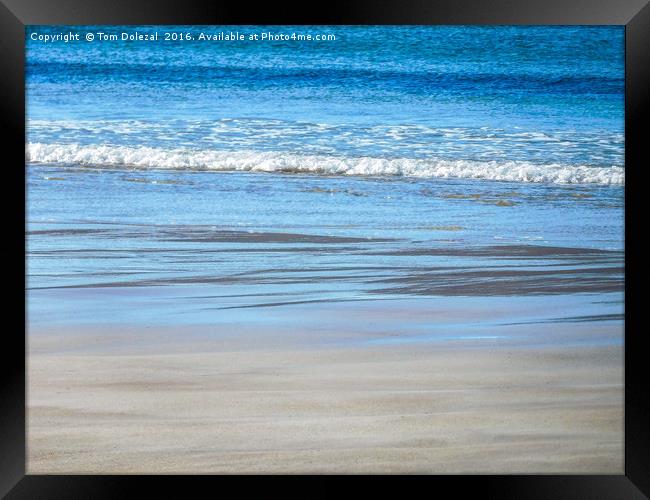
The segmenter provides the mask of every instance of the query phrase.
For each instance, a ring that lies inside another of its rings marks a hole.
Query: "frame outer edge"
[[[65,16],[68,10],[56,12],[54,2],[38,13],[38,0],[23,1],[21,7],[16,0],[1,0],[0,5],[0,47],[4,54],[0,67],[3,76],[0,80],[2,114],[0,124],[4,125],[8,142],[17,141],[19,156],[24,159],[24,123],[16,122],[15,117],[24,115],[24,21],[33,22]],[[647,122],[649,97],[646,84],[650,81],[650,5],[646,4],[633,18],[632,4],[636,13],[640,1],[629,0],[615,8],[622,10],[621,24],[632,17],[626,26],[626,81],[636,81],[636,89],[626,85],[626,166],[633,156],[627,152],[637,151],[640,156],[644,138],[641,133],[643,121]],[[25,476],[25,392],[25,359],[23,350],[7,363],[1,363],[3,376],[0,391],[0,498],[18,483],[34,483]],[[646,402],[642,399],[646,390],[642,383],[645,374],[642,365],[627,363],[628,353],[633,351],[635,343],[626,332],[626,357],[625,472],[630,482],[646,494],[650,489],[650,469],[647,463],[650,431],[647,426],[650,416]],[[120,7],[127,7],[125,2],[111,7],[112,13],[84,10],[73,14],[78,25],[84,22],[101,22],[106,18],[121,17]],[[12,222],[3,253],[24,252],[24,223],[17,226]],[[630,226],[638,221],[632,212],[638,205],[626,196],[626,243],[632,235]],[[24,267],[18,266],[10,271],[12,284],[18,282],[15,276],[22,274],[21,282],[24,286]],[[23,296],[7,301],[7,310],[19,311]],[[15,172],[9,172],[10,182],[23,183],[23,170],[17,168]],[[10,198],[3,198],[7,214],[15,213],[16,208]],[[575,19],[583,24],[594,24],[593,20],[603,18],[584,15]],[[558,3],[554,2],[550,9],[568,22],[567,17],[574,17],[573,13],[558,13]],[[626,258],[639,252],[626,244]],[[632,308],[626,307],[626,325],[630,324]],[[135,6],[135,17],[142,17],[141,6]],[[632,280],[628,274],[626,278],[626,290]],[[161,14],[166,17],[172,9],[167,9]],[[610,16],[609,24],[619,24]],[[626,300],[632,301],[633,297],[626,293]],[[81,2],[67,0],[66,4]],[[626,170],[627,181],[632,178]],[[426,23],[429,19],[422,19],[419,23]],[[19,11],[19,18],[12,11]],[[444,18],[448,24],[454,21]],[[595,11],[600,5],[593,5]]]
[[[24,185],[24,90],[24,63],[25,53],[23,24],[4,4],[0,3],[0,112],[0,128],[8,146],[5,151],[4,172],[6,190],[1,197],[2,213],[6,215],[5,237],[0,248],[0,254],[5,265],[3,271],[7,292],[2,305],[7,314],[3,330],[3,357],[0,367],[2,375],[0,382],[0,495],[1,497],[25,475],[25,363],[24,294],[25,276],[24,257],[16,261],[16,256],[24,256],[25,229],[24,212],[24,190],[21,195],[19,187]]]
[[[325,4],[308,5],[295,0],[279,0],[257,5],[253,8],[245,2],[193,0],[114,0],[107,2],[76,0],[1,0],[25,25],[34,24],[178,24],[428,24],[492,24],[511,25],[521,24],[556,25],[562,24],[585,25],[625,25],[644,5],[647,0],[538,0],[519,3],[515,0],[410,0],[330,0]]]
[[[638,265],[641,260],[641,245],[631,244],[641,221],[639,200],[629,196],[628,186],[632,185],[644,190],[645,172],[647,144],[648,117],[650,113],[650,95],[648,91],[650,84],[650,3],[647,3],[626,26],[626,49],[625,162],[626,166],[625,229],[625,246],[626,270],[632,261]],[[639,274],[626,272],[625,285],[625,474],[645,495],[650,495],[650,467],[649,463],[650,443],[650,412],[648,403],[647,364],[646,351],[642,337],[646,334],[639,327],[644,319],[638,316],[644,308],[643,300],[638,293],[633,293],[636,287],[641,288],[643,278]]]

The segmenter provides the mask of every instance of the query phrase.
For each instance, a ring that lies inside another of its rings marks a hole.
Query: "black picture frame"
[[[5,264],[5,322],[0,400],[0,494],[9,498],[120,498],[133,495],[137,488],[147,488],[150,494],[157,490],[165,497],[187,495],[186,489],[195,486],[229,486],[232,478],[209,476],[50,476],[25,475],[26,444],[25,427],[25,317],[25,296],[17,291],[25,285],[25,180],[24,176],[25,104],[25,25],[46,24],[365,24],[450,24],[625,25],[626,67],[625,138],[626,144],[625,239],[626,243],[625,310],[625,473],[620,475],[577,475],[431,476],[418,479],[430,482],[426,488],[454,488],[454,496],[471,493],[490,498],[617,499],[650,496],[650,413],[647,394],[645,333],[641,327],[642,294],[632,292],[641,288],[644,277],[640,272],[642,246],[634,243],[642,231],[640,210],[643,187],[644,152],[650,97],[650,5],[644,0],[506,0],[420,1],[373,0],[336,1],[307,5],[282,1],[253,6],[244,2],[197,0],[50,0],[0,0],[0,87],[2,95],[1,129],[6,141],[3,177],[4,240],[1,246]],[[310,478],[310,489],[323,483],[323,477]],[[383,485],[386,478],[374,477],[373,483]],[[415,478],[392,478],[401,483]],[[290,478],[291,482],[304,482],[303,478]]]

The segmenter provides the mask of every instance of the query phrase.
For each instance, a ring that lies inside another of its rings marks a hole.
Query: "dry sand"
[[[476,348],[472,342],[449,344],[420,344],[360,347],[258,346],[250,339],[244,345],[197,346],[192,353],[167,346],[166,352],[110,353],[83,348],[62,352],[61,347],[76,342],[59,336],[55,344],[45,336],[30,336],[28,367],[28,473],[562,473],[623,473],[623,351],[621,346]]]

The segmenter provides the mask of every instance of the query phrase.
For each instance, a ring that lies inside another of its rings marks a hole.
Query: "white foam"
[[[539,164],[517,161],[486,161],[360,157],[345,157],[321,155],[301,155],[276,152],[196,150],[186,148],[166,149],[161,148],[94,145],[29,143],[26,149],[27,161],[32,163],[73,164],[89,166],[176,169],[201,169],[219,171],[284,172],[334,175],[385,176],[399,176],[433,178],[457,178],[564,184],[583,183],[607,185],[624,185],[624,168],[620,166],[594,167],[581,165]]]

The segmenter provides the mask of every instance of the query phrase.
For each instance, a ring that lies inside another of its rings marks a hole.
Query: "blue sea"
[[[623,28],[616,27],[407,27],[237,27],[237,33],[327,33],[337,38],[329,41],[117,41],[41,42],[28,35],[27,74],[30,162],[86,164],[107,167],[134,167],[438,178],[474,178],[507,181],[620,185],[624,182],[624,148],[623,125],[624,73]],[[34,34],[53,34],[68,31],[147,34],[171,31],[160,27],[60,28],[34,28]],[[191,27],[176,31],[215,34],[225,30],[213,27]]]
[[[624,28],[572,26],[41,26],[27,28],[27,253],[30,323],[33,329],[58,324],[217,324],[238,308],[271,322],[268,312],[315,303],[402,300],[436,300],[488,309],[501,304],[520,310],[507,321],[553,323],[567,317],[612,326],[605,338],[622,340],[624,165]],[[414,329],[410,337],[430,339],[429,322]],[[122,41],[124,35],[144,34],[157,40]],[[478,338],[495,338],[488,322]],[[55,38],[68,33],[79,34],[79,40]],[[444,332],[467,330],[446,325]]]

